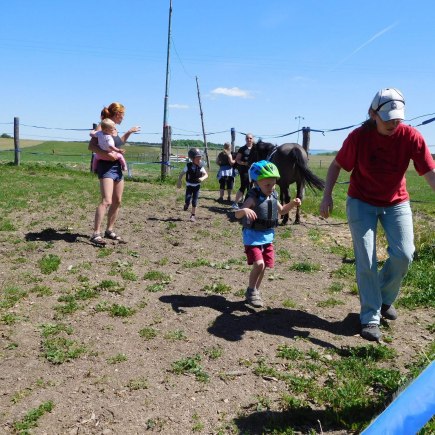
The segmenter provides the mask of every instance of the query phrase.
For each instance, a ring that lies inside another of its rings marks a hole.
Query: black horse
[[[277,166],[280,174],[280,178],[277,183],[280,188],[280,203],[287,204],[290,200],[289,185],[295,182],[297,187],[296,197],[303,200],[305,186],[307,185],[312,189],[324,190],[325,182],[310,171],[308,167],[308,155],[304,148],[298,144],[294,143],[287,143],[277,146],[270,143],[260,141],[251,148],[251,150],[248,164],[261,160],[269,160]],[[297,207],[294,224],[300,224],[300,207]],[[283,217],[282,224],[286,224],[289,218],[288,214]]]

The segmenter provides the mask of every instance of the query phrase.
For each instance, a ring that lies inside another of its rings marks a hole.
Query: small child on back
[[[186,174],[186,188],[184,210],[185,212],[189,207],[191,201],[192,204],[192,209],[190,219],[191,223],[196,221],[195,214],[199,196],[200,183],[205,180],[208,176],[207,172],[201,164],[201,158],[202,156],[201,151],[197,148],[191,148],[188,152],[188,156],[191,161],[187,163],[183,170],[179,175],[177,184],[177,188],[181,188],[183,175]]]
[[[124,156],[125,150],[120,149],[116,147],[114,141],[113,136],[117,135],[116,127],[115,122],[108,118],[101,120],[101,130],[92,130],[89,136],[98,138],[98,145],[102,150],[106,151],[114,158],[119,161],[121,165],[121,169],[124,171],[128,168]],[[95,154],[94,158],[92,162],[92,169],[95,173],[97,169],[97,164],[98,160],[107,160],[102,155]]]
[[[280,175],[277,167],[269,161],[263,160],[252,164],[249,170],[250,180],[254,182],[253,188],[249,190],[247,197],[240,209],[235,212],[235,218],[242,219],[243,227],[242,234],[248,265],[253,265],[249,277],[249,283],[246,293],[246,302],[255,307],[262,307],[263,303],[259,290],[266,268],[274,268],[274,248],[273,243],[275,233],[274,229],[278,224],[278,215],[283,215],[287,213],[293,208],[301,204],[301,200],[297,198],[283,206],[279,202],[275,189],[275,185]]]

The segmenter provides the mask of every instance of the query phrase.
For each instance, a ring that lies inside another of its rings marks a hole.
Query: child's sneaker
[[[189,206],[189,204],[184,204],[183,210],[186,211],[187,211],[187,210]]]
[[[196,222],[196,220],[195,215],[191,215],[190,217],[190,221],[192,222]]]
[[[239,206],[238,203],[234,202],[232,205],[232,209],[235,210],[239,210]]]
[[[263,302],[261,298],[260,293],[258,289],[253,289],[248,287],[245,294],[246,300],[246,302],[254,307],[258,308],[263,307]]]

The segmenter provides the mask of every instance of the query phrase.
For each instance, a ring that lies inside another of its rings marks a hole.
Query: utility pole
[[[302,118],[303,121],[305,118],[301,116],[297,116],[296,115],[295,120],[298,119],[298,130],[297,143],[299,143],[300,122]]]
[[[200,94],[198,79],[197,75],[196,77],[197,91],[199,104],[201,120],[203,136],[205,153],[207,168],[210,169],[210,165],[208,155],[208,150],[206,136],[204,125],[203,116]]]
[[[167,110],[168,98],[169,76],[170,50],[171,27],[172,7],[172,0],[170,0],[169,13],[168,35],[167,46],[166,80],[165,89],[164,106],[163,129],[162,145],[162,149],[161,178],[163,179],[169,174],[170,168],[169,164],[170,158],[170,152],[169,129],[167,123]]]

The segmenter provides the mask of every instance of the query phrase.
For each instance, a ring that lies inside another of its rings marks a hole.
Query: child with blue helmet
[[[278,169],[274,164],[265,160],[263,160],[252,164],[249,170],[249,176],[254,185],[249,191],[241,208],[235,212],[235,217],[242,220],[243,226],[242,237],[248,264],[252,266],[249,278],[249,283],[246,292],[246,302],[255,307],[262,307],[263,303],[259,290],[264,275],[265,269],[274,267],[274,250],[273,243],[275,233],[274,229],[278,224],[278,215],[285,215],[293,208],[301,204],[301,200],[297,198],[283,206],[279,202],[275,187],[277,180],[280,176]]]

